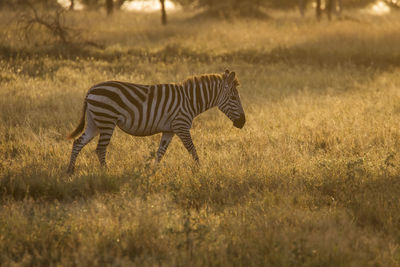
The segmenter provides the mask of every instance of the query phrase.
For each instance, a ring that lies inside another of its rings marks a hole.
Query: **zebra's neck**
[[[194,117],[207,110],[213,107],[217,106],[219,97],[220,89],[221,77],[218,75],[203,75],[205,76],[194,77],[188,80],[184,84],[185,92],[187,92],[188,108]]]

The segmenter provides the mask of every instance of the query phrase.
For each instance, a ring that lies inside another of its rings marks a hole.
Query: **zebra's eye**
[[[230,96],[230,99],[234,101],[238,100],[236,99],[238,98],[234,95]]]

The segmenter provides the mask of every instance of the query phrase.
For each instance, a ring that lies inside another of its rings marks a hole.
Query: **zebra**
[[[82,148],[92,140],[95,136],[100,135],[97,146],[96,151],[101,166],[106,168],[106,149],[116,126],[126,133],[135,136],[148,136],[162,132],[160,143],[156,155],[156,163],[160,162],[166,151],[174,135],[178,136],[187,150],[192,156],[195,162],[199,163],[199,159],[191,137],[190,131],[193,119],[201,113],[216,106],[232,121],[235,127],[242,128],[245,123],[245,115],[237,88],[240,84],[234,72],[227,70],[222,74],[206,74],[190,77],[178,84],[173,83],[165,84],[146,85],[117,81],[107,81],[92,86],[88,91],[84,100],[83,113],[79,124],[76,128],[67,138],[72,139],[76,137],[83,131],[86,118],[87,122],[85,131],[80,137],[74,140],[67,173],[73,173],[76,159]]]

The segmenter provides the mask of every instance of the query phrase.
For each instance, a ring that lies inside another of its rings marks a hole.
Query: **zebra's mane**
[[[220,74],[201,74],[203,75],[198,75],[189,77],[182,82],[181,84],[185,86],[192,84],[195,82],[195,79],[199,80],[200,82],[204,82],[208,80],[211,80],[211,77],[215,78],[222,81],[224,78],[224,76]],[[237,86],[241,85],[240,84],[240,83],[236,76],[233,83]]]

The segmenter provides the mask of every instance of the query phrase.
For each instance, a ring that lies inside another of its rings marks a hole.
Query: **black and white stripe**
[[[234,72],[226,70],[222,75],[216,74],[211,74],[192,77],[180,84],[169,84],[143,85],[117,81],[108,81],[93,86],[88,92],[85,99],[83,115],[77,128],[70,134],[69,138],[74,138],[84,129],[86,117],[87,123],[85,131],[79,138],[74,141],[68,172],[73,172],[76,159],[81,149],[97,135],[100,134],[100,136],[96,150],[101,165],[106,166],[106,150],[116,125],[125,132],[135,136],[147,136],[162,132],[162,136],[157,153],[157,162],[159,162],[165,153],[170,142],[175,134],[180,138],[186,148],[197,162],[199,161],[190,133],[190,129],[194,118],[201,113],[216,106],[233,121],[235,127],[242,128],[245,122],[245,117],[238,92],[236,88],[239,84]]]

